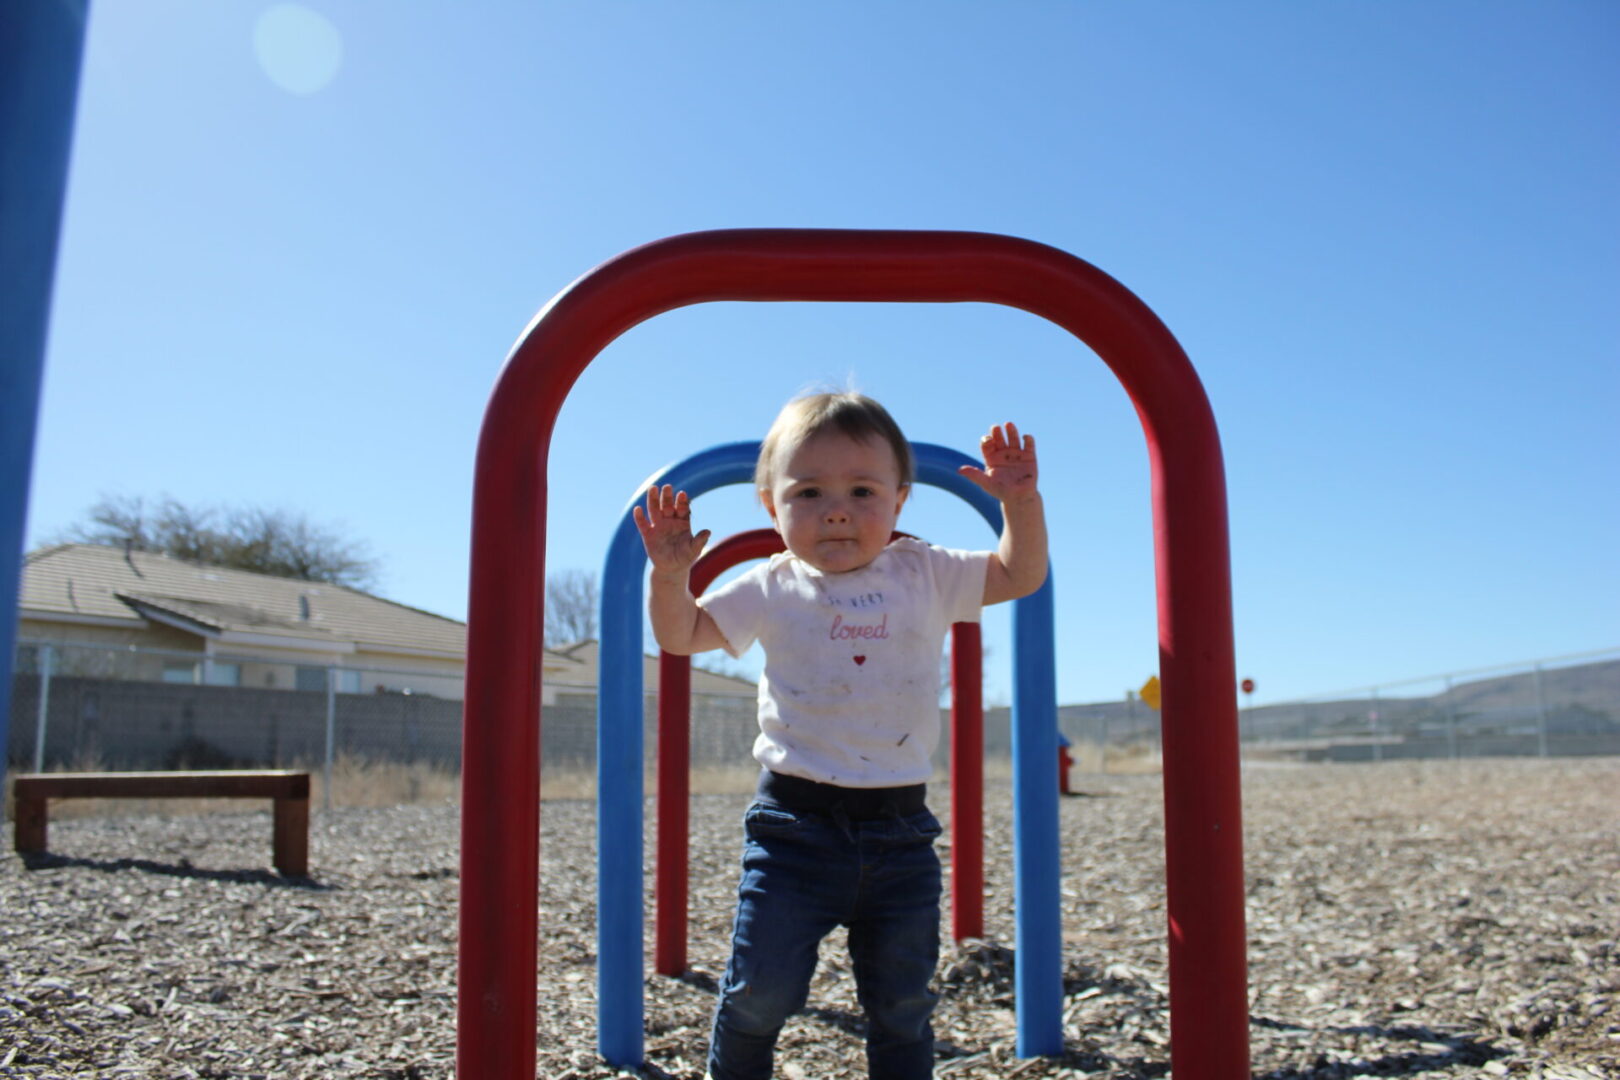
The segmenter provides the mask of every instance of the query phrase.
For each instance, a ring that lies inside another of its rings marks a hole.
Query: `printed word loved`
[[[842,614],[835,615],[829,635],[831,640],[882,639],[887,639],[889,635],[887,628],[887,612],[880,621],[874,624],[863,624],[845,623]]]

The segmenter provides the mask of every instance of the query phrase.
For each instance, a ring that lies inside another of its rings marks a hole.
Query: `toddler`
[[[930,1019],[936,998],[929,987],[938,959],[941,871],[932,843],[942,829],[924,801],[939,731],[940,654],[951,623],[978,620],[981,606],[1023,597],[1039,589],[1047,573],[1047,541],[1033,439],[1008,422],[980,440],[984,466],[960,471],[1001,503],[1005,524],[996,551],[954,551],[891,535],[910,491],[914,467],[910,445],[883,406],[857,393],[830,393],[799,398],[785,406],[763,441],[754,477],[759,497],[788,549],[709,595],[693,599],[687,574],[711,533],[692,533],[687,494],[654,487],[633,514],[650,560],[649,615],[660,647],[679,656],[719,648],[738,658],[757,640],[765,651],[754,756],[763,768],[757,794],[744,819],[745,846],[730,960],[721,986],[708,1059],[709,1080],[769,1080],[777,1036],[788,1017],[805,1005],[821,939],[838,925],[845,925],[858,997],[867,1018],[867,1067],[873,1080],[917,1080],[932,1076],[934,1049]]]

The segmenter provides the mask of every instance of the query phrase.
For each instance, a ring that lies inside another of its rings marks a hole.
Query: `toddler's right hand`
[[[691,531],[689,499],[685,491],[675,492],[670,484],[661,487],[654,485],[648,489],[645,510],[639,504],[633,508],[633,517],[655,573],[669,575],[684,574],[699,557],[710,535],[710,530],[704,530],[694,536]]]

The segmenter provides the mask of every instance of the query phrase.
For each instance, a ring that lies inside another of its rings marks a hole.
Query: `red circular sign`
[[[1252,679],[1246,678],[1241,681],[1241,688],[1244,693],[1248,694],[1252,694],[1255,688],[1255,684]]]

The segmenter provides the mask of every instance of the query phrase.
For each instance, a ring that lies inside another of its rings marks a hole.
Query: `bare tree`
[[[363,543],[343,538],[330,528],[312,523],[308,518],[283,509],[241,508],[226,514],[223,533],[231,542],[223,553],[222,565],[306,580],[314,580],[353,585],[370,584],[376,576],[376,563]]]
[[[545,600],[544,643],[546,647],[556,647],[596,638],[599,595],[597,577],[593,574],[580,570],[568,570],[548,575]]]
[[[87,512],[85,520],[69,527],[60,535],[62,541],[122,546],[127,544],[134,550],[166,554],[192,562],[361,588],[373,587],[379,566],[363,542],[345,538],[333,529],[313,523],[306,517],[288,510],[245,507],[227,509],[211,506],[189,506],[166,494],[151,504],[141,496],[105,496]]]

